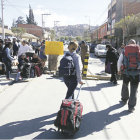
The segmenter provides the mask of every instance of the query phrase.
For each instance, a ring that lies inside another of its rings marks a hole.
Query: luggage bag
[[[80,88],[76,99],[66,99],[62,100],[62,103],[59,111],[58,112],[56,120],[55,119],[54,124],[58,129],[58,131],[63,133],[64,134],[73,135],[79,130],[82,118],[83,105],[82,105],[78,99],[79,95],[79,94],[81,90],[82,84]]]

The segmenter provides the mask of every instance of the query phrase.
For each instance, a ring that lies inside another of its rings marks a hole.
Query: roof
[[[33,35],[28,33],[24,33],[22,36],[22,38],[23,38],[36,39],[37,39],[39,38]]]
[[[4,30],[5,34],[9,35],[13,35],[13,32],[11,30],[4,28]],[[0,34],[2,34],[2,27],[0,27]]]

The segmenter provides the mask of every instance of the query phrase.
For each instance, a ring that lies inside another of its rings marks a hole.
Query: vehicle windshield
[[[98,46],[98,49],[101,50],[105,50],[106,48],[106,46],[105,45],[102,45]]]

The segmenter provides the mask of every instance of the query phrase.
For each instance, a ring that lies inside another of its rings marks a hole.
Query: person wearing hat
[[[83,66],[84,66],[84,60],[86,55],[89,54],[89,47],[86,43],[85,41],[82,41],[80,45],[81,52],[80,53]]]
[[[18,68],[18,72],[15,80],[18,81],[20,77],[22,69],[23,69],[25,63],[29,63],[29,61],[26,57],[26,54],[24,53],[23,52],[20,56],[18,62],[19,60]]]

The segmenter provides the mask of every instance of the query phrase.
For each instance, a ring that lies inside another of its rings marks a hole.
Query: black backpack
[[[73,57],[69,54],[68,53],[61,59],[59,69],[59,76],[68,76],[75,75],[75,65],[74,67]]]

